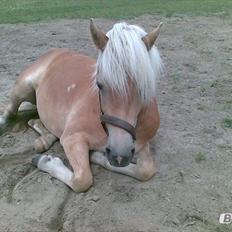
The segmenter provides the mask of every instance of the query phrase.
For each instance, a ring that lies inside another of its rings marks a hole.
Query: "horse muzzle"
[[[133,158],[135,151],[135,149],[133,148],[128,152],[125,154],[119,154],[116,152],[111,148],[107,147],[105,153],[108,160],[111,165],[117,167],[123,167],[128,166],[131,162]]]

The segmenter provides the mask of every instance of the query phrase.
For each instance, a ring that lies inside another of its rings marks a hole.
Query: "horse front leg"
[[[85,191],[89,189],[93,182],[93,178],[90,167],[89,160],[89,149],[87,141],[85,141],[81,135],[70,135],[70,136],[60,139],[69,162],[73,170],[73,172],[65,166],[60,158],[56,157],[53,157],[45,155],[40,155],[33,160],[34,165],[36,165],[39,169],[48,173],[52,176],[58,179],[63,182],[77,192],[81,192]]]
[[[148,143],[137,155],[137,162],[136,164],[132,163],[125,167],[118,167],[112,166],[102,152],[93,152],[90,156],[91,161],[96,164],[98,164],[109,170],[126,175],[130,176],[137,179],[141,181],[146,181],[150,179],[155,173],[155,167],[154,160],[150,152],[149,145]]]

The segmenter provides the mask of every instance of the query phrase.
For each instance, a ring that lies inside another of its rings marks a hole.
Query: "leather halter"
[[[114,126],[118,127],[126,131],[132,136],[133,140],[136,140],[136,128],[132,125],[126,121],[116,117],[106,114],[102,111],[101,101],[100,90],[99,92],[99,99],[101,114],[100,119],[103,127],[107,134],[108,134],[108,132],[105,124],[110,124]]]

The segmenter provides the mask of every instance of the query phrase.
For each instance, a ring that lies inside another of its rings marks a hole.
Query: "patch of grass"
[[[216,112],[227,111],[231,111],[232,107],[232,104],[229,99],[229,101],[226,100],[221,103],[217,103],[211,102],[209,104],[205,103],[201,103],[201,104],[197,106],[197,109],[201,111],[212,111],[210,112],[214,111]]]
[[[215,232],[230,232],[231,230],[231,225],[219,225],[215,226]]]
[[[207,96],[207,89],[205,87],[201,87],[200,90],[200,96],[203,97]]]
[[[206,106],[202,105],[200,105],[196,108],[199,110],[204,111],[206,110]]]
[[[174,73],[171,77],[173,81],[173,82],[176,86],[180,81],[180,74],[176,73]]]
[[[171,76],[170,76],[172,83],[172,90],[176,91],[174,92],[179,92],[180,90],[179,86],[180,87],[181,86],[180,83],[181,79],[180,68],[177,68],[177,70],[173,72]]]
[[[224,224],[217,224],[210,222],[206,220],[204,223],[204,227],[208,229],[209,231],[214,232],[231,232],[231,224],[228,225]]]
[[[224,87],[225,85],[225,81],[223,80],[216,80],[211,83],[210,87],[216,88],[220,87]]]
[[[212,232],[231,232],[231,225],[211,225],[210,228]]]
[[[232,109],[232,99],[229,99],[229,98],[225,100],[224,106],[224,110],[228,110]]]
[[[227,99],[226,101],[225,99],[225,104],[232,104],[232,99]]]
[[[198,163],[203,162],[201,161],[206,161],[206,154],[202,152],[198,152],[195,157],[195,161]]]
[[[96,0],[55,0],[0,0],[0,23],[36,22],[34,21],[48,20],[62,18],[88,18],[92,17],[97,18],[128,18],[144,14],[156,14],[154,13],[162,14],[169,17],[175,14],[206,15],[212,15],[212,14],[224,17],[231,14],[232,10],[232,0],[163,0],[165,1],[157,0]]]
[[[222,126],[225,128],[227,128],[232,129],[232,118],[224,118],[222,122]]]

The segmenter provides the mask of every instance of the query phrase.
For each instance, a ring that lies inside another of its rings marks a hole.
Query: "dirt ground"
[[[231,157],[232,145],[232,129],[223,127],[223,119],[232,117],[232,25],[231,20],[218,17],[178,17],[164,18],[160,16],[142,16],[128,21],[142,26],[149,32],[161,19],[164,23],[157,45],[162,55],[166,68],[166,74],[158,81],[157,94],[161,118],[161,125],[157,135],[152,143],[152,148],[156,162],[157,172],[156,177],[145,183],[141,183],[131,178],[114,173],[97,166],[92,166],[95,181],[94,185],[88,192],[79,194],[73,192],[61,182],[34,168],[31,164],[31,159],[35,153],[32,146],[37,134],[30,129],[25,129],[18,132],[8,132],[0,137],[0,231],[17,232],[74,232],[180,232],[217,232],[232,231],[232,224],[227,227],[218,224],[219,214],[227,212],[232,213],[232,161]],[[88,20],[80,20],[62,20],[45,23],[9,25],[0,25],[0,114],[8,101],[9,91],[21,70],[50,48],[57,47],[67,47],[95,57],[97,54],[90,37]],[[105,31],[109,30],[116,21],[98,19],[97,24]],[[65,154],[57,142],[47,153],[61,156]]]

